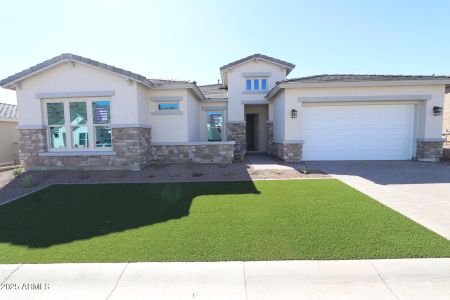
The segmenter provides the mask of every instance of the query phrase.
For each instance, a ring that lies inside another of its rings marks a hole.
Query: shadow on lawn
[[[161,184],[113,184],[79,185],[56,185],[0,207],[0,243],[8,243],[36,248],[43,248],[104,235],[181,218],[189,215],[190,206],[194,198],[201,195],[243,194],[259,194],[252,181],[234,182],[167,183]]]

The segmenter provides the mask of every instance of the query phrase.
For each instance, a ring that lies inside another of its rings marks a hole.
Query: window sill
[[[43,157],[60,156],[93,156],[110,155],[114,155],[118,154],[114,151],[95,151],[89,150],[91,151],[78,150],[80,151],[55,151],[43,152],[39,153],[39,156]]]
[[[246,94],[265,94],[269,91],[265,90],[261,90],[255,91],[250,90],[246,90],[241,93]]]
[[[155,111],[150,114],[154,115],[181,115],[182,113],[183,112],[179,110],[176,110],[172,111]]]

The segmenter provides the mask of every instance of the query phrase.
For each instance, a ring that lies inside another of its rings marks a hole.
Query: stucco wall
[[[200,141],[200,126],[199,122],[200,112],[200,100],[194,95],[192,91],[188,91],[187,94],[187,112],[188,140],[191,141]]]
[[[431,85],[427,86],[403,86],[381,87],[345,87],[289,89],[285,90],[285,111],[288,112],[293,108],[298,110],[298,118],[294,119],[290,118],[286,118],[284,123],[285,129],[285,140],[302,140],[301,118],[302,114],[302,104],[299,100],[299,97],[323,97],[356,96],[365,96],[408,95],[428,95],[432,98],[427,101],[416,101],[415,138],[423,138],[427,139],[434,138],[441,138],[443,117],[433,115],[433,106],[443,106],[444,98],[444,85]],[[359,103],[351,102],[343,102],[339,103],[333,102],[333,105],[356,105]],[[406,103],[401,101],[387,100],[384,104],[395,103]],[[275,117],[274,121],[274,131],[279,120]],[[360,102],[360,104],[370,104],[367,102]],[[321,101],[320,104],[325,104]]]
[[[153,89],[149,91],[149,123],[152,127],[152,142],[189,142],[188,127],[187,93],[186,89],[169,90],[163,89]],[[181,97],[181,100],[179,101],[181,114],[164,114],[160,115],[152,113],[157,111],[158,102],[152,101],[152,97]]]
[[[259,60],[257,61],[251,61],[233,68],[231,72],[228,72],[228,92],[229,100],[228,98],[229,121],[244,121],[245,116],[244,111],[244,107],[240,101],[264,101],[266,93],[274,86],[276,82],[285,79],[286,75],[286,69],[279,66]],[[267,91],[259,93],[245,93],[246,85],[246,79],[242,75],[247,72],[270,72],[272,76],[268,77],[267,87]]]
[[[36,93],[74,92],[87,91],[95,91],[114,90],[115,95],[111,97],[111,122],[115,124],[138,124],[137,87],[136,82],[131,82],[122,77],[88,66],[78,63],[74,66],[70,63],[63,63],[24,80],[20,83],[22,87],[17,89],[17,95],[19,122],[19,126],[39,125],[43,125],[42,110],[41,100],[36,97]]]
[[[445,100],[443,118],[443,132],[446,132],[446,130],[450,131],[450,93],[445,95]]]
[[[18,162],[18,150],[17,146],[18,138],[17,126],[17,122],[4,121],[0,121],[0,163],[13,162]]]
[[[282,91],[278,93],[276,97],[272,100],[273,114],[273,140],[278,142],[286,140],[285,139],[285,121],[286,117],[285,104],[285,92],[283,89]]]

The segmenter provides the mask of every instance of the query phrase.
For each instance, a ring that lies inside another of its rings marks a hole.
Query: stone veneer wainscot
[[[242,160],[245,158],[246,150],[246,122],[228,122],[227,125],[227,140],[229,141],[233,141],[235,142],[234,149],[234,158],[237,160]]]
[[[137,127],[126,127],[124,128],[112,128],[112,138],[113,150],[108,150],[96,152],[91,150],[59,151],[48,151],[47,142],[47,130],[42,128],[36,129],[19,129],[19,148],[21,159],[21,163],[28,169],[38,169],[43,167],[52,168],[77,169],[139,169],[149,163],[149,144],[151,140],[151,128]]]
[[[443,145],[444,141],[439,139],[439,140],[417,140],[416,159],[419,161],[438,162],[443,155]]]
[[[150,158],[152,162],[182,162],[205,163],[232,163],[234,158],[234,151],[235,141],[229,141],[227,142],[197,142],[175,143],[152,143],[150,147]]]

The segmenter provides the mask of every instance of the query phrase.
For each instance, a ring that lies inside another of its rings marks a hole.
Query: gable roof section
[[[6,119],[17,120],[17,105],[2,103],[0,103],[0,119]]]
[[[199,86],[199,88],[205,96],[206,98],[211,99],[227,99],[228,97],[228,90],[222,85],[224,84],[209,84],[211,85],[207,85]]]
[[[138,82],[150,87],[154,86],[153,83],[143,76],[138,74],[97,61],[87,58],[69,53],[65,53],[45,61],[27,69],[17,73],[4,79],[0,81],[0,86],[6,88],[14,89],[13,84],[28,77],[52,67],[61,63],[71,61],[81,63],[105,70]]]
[[[194,92],[200,99],[204,100],[205,97],[197,86],[195,81],[172,80],[158,79],[149,79],[142,75],[94,60],[69,53],[65,53],[55,57],[8,77],[0,81],[0,86],[5,88],[14,89],[17,82],[64,62],[76,62],[92,66],[99,69],[107,71],[140,83],[151,88],[192,88]]]
[[[318,75],[288,79],[283,80],[276,83],[275,87],[273,87],[265,97],[269,99],[277,93],[281,88],[298,87],[315,87],[338,86],[353,86],[388,85],[396,85],[433,84],[444,84],[448,88],[450,85],[450,76],[445,76],[441,75],[437,76],[433,75],[391,75],[369,74],[321,74],[323,75]]]
[[[226,69],[231,68],[240,64],[244,63],[248,61],[260,59],[263,60],[282,66],[287,68],[287,74],[295,68],[295,65],[291,63],[272,57],[266,55],[260,54],[254,54],[235,61],[220,67],[220,71],[222,71]]]

